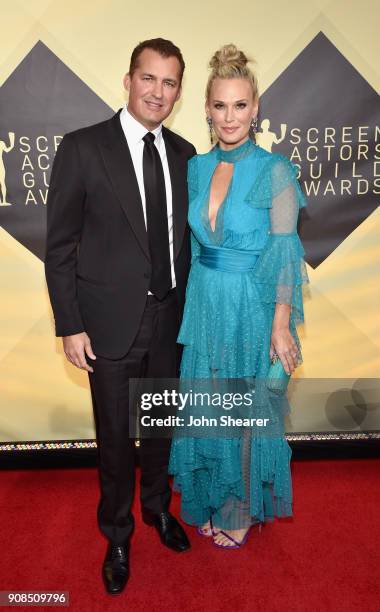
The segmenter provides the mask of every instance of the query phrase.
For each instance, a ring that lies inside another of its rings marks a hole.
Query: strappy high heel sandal
[[[209,527],[197,527],[197,534],[203,537],[211,537],[213,536],[213,532],[212,531],[211,526]]]
[[[253,525],[251,525],[248,529],[242,540],[238,541],[231,536],[223,530],[220,530],[212,535],[216,535],[216,533],[220,533],[232,543],[232,545],[228,544],[224,544],[213,541],[213,543],[216,547],[226,549],[239,549],[246,544],[248,539],[249,533]],[[262,524],[260,521],[259,526],[259,533],[261,532]]]
[[[215,531],[212,520],[212,517],[210,517],[209,521],[210,527],[208,528],[197,527],[197,532],[200,536],[205,537],[212,537],[216,535],[220,531]]]

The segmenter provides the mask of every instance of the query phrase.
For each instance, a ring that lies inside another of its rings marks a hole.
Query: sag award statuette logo
[[[298,169],[297,175],[308,201],[308,206],[302,213],[299,231],[306,252],[305,257],[310,266],[316,268],[378,207],[380,191],[380,109],[378,94],[321,31],[280,75],[261,97],[260,112],[262,119],[256,138],[259,145],[271,152],[284,153]]]
[[[6,175],[4,159],[4,154],[8,153],[13,149],[15,141],[15,136],[14,132],[8,132],[9,143],[8,147],[4,141],[0,140],[0,192],[1,190],[0,199],[0,206],[9,206],[12,204],[7,201]]]
[[[39,258],[43,260],[45,249],[46,217],[46,208],[51,169],[57,149],[65,133],[108,119],[113,114],[112,110],[47,47],[40,40],[31,50],[2,85],[0,91],[0,225],[17,240]]]
[[[270,131],[270,120],[266,118],[261,121],[260,126],[261,131],[256,134],[256,140],[259,145],[263,148],[272,153],[272,148],[274,144],[277,145],[284,141],[286,134],[287,128],[286,124],[282,123],[280,127],[281,132],[281,136],[278,138],[275,132]]]

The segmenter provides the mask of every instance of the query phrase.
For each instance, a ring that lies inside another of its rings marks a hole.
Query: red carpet
[[[135,503],[136,528],[132,545],[131,562],[132,574],[126,590],[121,596],[111,597],[104,593],[100,572],[106,544],[97,529],[95,513],[98,495],[97,473],[92,469],[1,472],[1,523],[0,590],[66,590],[70,592],[70,609],[75,611],[138,610],[165,611],[207,611],[320,612],[380,611],[380,489],[379,484],[380,460],[372,460],[293,462],[294,494],[294,519],[267,524],[259,535],[256,527],[246,547],[238,551],[225,551],[214,548],[209,540],[198,537],[193,529],[187,528],[192,544],[192,552],[177,554],[162,547],[155,533],[142,523]],[[171,510],[177,513],[179,499],[175,494]]]

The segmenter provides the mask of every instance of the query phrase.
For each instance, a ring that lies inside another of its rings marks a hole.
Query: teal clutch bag
[[[290,379],[290,375],[287,374],[283,366],[281,361],[276,354],[271,360],[271,364],[268,371],[267,378],[267,388],[272,392],[278,395],[283,395],[286,391]]]

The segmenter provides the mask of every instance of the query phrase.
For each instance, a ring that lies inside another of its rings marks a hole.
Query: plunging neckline
[[[236,167],[236,163],[251,155],[257,146],[253,141],[249,139],[240,145],[232,149],[225,150],[220,148],[219,144],[215,145],[211,151],[215,156],[216,164],[209,179],[206,195],[207,199],[204,204],[202,216],[207,229],[211,237],[214,241],[221,222],[221,217],[224,212],[229,201],[233,185]],[[210,198],[212,182],[216,170],[220,162],[226,162],[233,165],[233,169],[230,181],[225,195],[216,212],[215,219],[214,229],[212,229],[209,213],[210,213]]]
[[[228,185],[227,189],[223,198],[218,207],[215,216],[214,230],[212,227],[210,216],[210,208],[211,194],[212,182],[216,171],[220,163],[220,161],[215,168],[211,176],[209,187],[207,195],[207,213],[208,225],[212,234],[215,235],[216,230],[217,228],[219,213],[222,208],[225,208],[226,203],[231,191],[232,184],[235,170],[235,164],[231,164],[233,165],[232,173]]]

